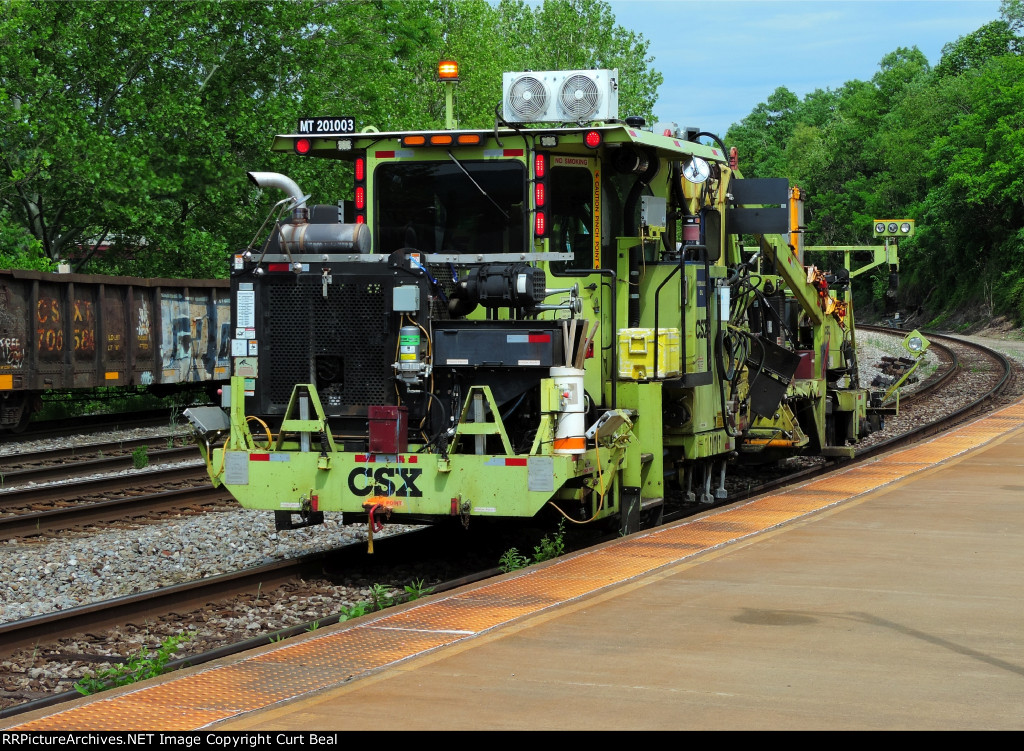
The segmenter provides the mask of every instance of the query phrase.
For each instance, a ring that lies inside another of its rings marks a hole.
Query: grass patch
[[[42,407],[32,415],[35,421],[57,421],[88,416],[166,410],[177,419],[184,408],[193,404],[204,404],[209,402],[209,395],[204,387],[191,388],[168,396],[158,396],[146,390],[123,387],[103,387],[89,390],[56,390],[41,395]]]

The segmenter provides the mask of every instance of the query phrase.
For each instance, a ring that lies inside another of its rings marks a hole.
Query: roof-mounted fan
[[[618,70],[537,71],[509,72],[503,73],[503,118],[508,123],[574,122],[617,120],[618,115]]]
[[[547,90],[544,83],[538,78],[527,74],[516,79],[508,89],[506,102],[509,109],[518,118],[525,121],[541,116],[547,108]]]
[[[600,92],[597,84],[591,76],[577,74],[567,77],[559,88],[558,99],[561,110],[567,119],[578,121],[588,119],[597,111],[600,103]]]

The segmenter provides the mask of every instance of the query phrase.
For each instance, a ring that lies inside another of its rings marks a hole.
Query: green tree
[[[746,177],[774,177],[784,174],[786,144],[793,134],[798,118],[799,98],[785,87],[779,87],[765,101],[755,106],[754,110],[739,123],[727,131],[726,143],[737,148],[740,160],[740,169]]]
[[[246,181],[247,170],[286,172],[316,201],[333,201],[342,194],[349,170],[322,160],[305,160],[268,152],[272,134],[293,131],[298,116],[338,113],[385,130],[444,127],[444,96],[433,74],[438,59],[454,55],[463,66],[457,113],[463,127],[490,127],[501,98],[501,71],[546,67],[619,67],[621,111],[650,117],[661,76],[651,69],[644,38],[616,25],[608,4],[597,0],[550,0],[536,8],[511,0],[493,5],[482,0],[272,0],[265,2],[162,1],[60,2],[53,0],[12,0],[0,6],[0,236],[3,264],[47,268],[58,259],[73,258],[75,270],[150,276],[219,276],[226,273],[228,254],[248,244],[279,195],[266,194]]]
[[[1017,52],[1020,41],[1011,28],[1009,23],[1003,20],[998,20],[990,23],[954,42],[948,43],[943,47],[940,63],[936,67],[936,72],[941,76],[959,75],[968,70],[976,69],[992,58]]]
[[[0,12],[0,94],[3,135],[4,180],[0,192],[7,217],[28,229],[50,260],[75,255],[82,268],[101,244],[114,248],[103,260],[111,271],[209,276],[216,272],[206,256],[211,243],[223,249],[234,225],[253,222],[252,211],[245,208],[245,163],[251,163],[267,141],[260,123],[272,120],[283,97],[272,96],[286,84],[280,74],[282,61],[302,48],[304,19],[293,3],[121,2],[98,3],[10,2]]]

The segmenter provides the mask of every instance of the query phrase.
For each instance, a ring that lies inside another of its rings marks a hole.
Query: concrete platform
[[[1024,405],[1017,404],[917,447],[849,468],[842,474],[668,528],[625,538],[593,552],[556,561],[474,587],[425,599],[393,613],[316,632],[298,644],[274,645],[247,655],[79,701],[65,710],[11,718],[18,729],[407,730],[495,729],[566,730],[828,729],[1024,729]]]

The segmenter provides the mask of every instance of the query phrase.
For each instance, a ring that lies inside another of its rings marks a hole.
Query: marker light
[[[426,144],[426,137],[421,135],[411,135],[403,137],[402,142],[402,146],[421,146]]]
[[[545,207],[546,203],[547,175],[547,165],[548,155],[544,153],[535,153],[533,158],[534,168],[534,209],[535,213],[534,224],[534,233],[537,238],[544,237],[547,233],[547,227]]]
[[[600,147],[602,140],[601,132],[592,130],[587,132],[584,137],[584,144],[589,148],[594,149]]]
[[[294,146],[295,152],[301,155],[305,155],[309,153],[311,149],[311,140],[308,138],[300,138],[295,141]]]
[[[356,157],[354,161],[354,171],[353,201],[355,212],[354,220],[356,224],[366,224],[366,185],[367,169],[365,152],[360,152]]]
[[[439,80],[458,81],[459,77],[458,62],[451,60],[443,60],[438,63],[437,74]]]

